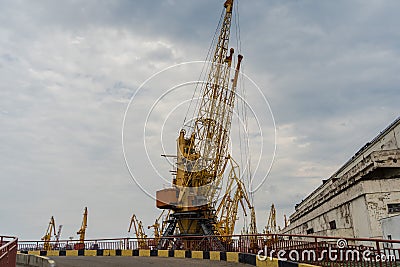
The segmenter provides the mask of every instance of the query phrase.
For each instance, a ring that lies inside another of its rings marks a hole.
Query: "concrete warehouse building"
[[[295,211],[290,217],[290,224],[280,232],[284,234],[311,234],[328,236],[400,239],[399,233],[400,201],[400,116],[374,139],[362,148],[346,163],[319,187],[295,207]]]

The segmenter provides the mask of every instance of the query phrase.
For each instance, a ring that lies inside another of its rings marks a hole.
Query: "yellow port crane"
[[[149,229],[153,228],[153,233],[155,238],[155,242],[157,245],[159,240],[161,236],[161,235],[164,231],[165,226],[167,222],[164,219],[163,221],[163,216],[165,212],[165,210],[162,211],[162,212],[157,219],[156,219],[154,224],[153,225],[149,225],[148,228]],[[167,217],[169,216],[170,212],[171,211],[169,211],[166,216]],[[161,224],[160,225],[160,220],[162,220]]]
[[[131,218],[130,223],[128,230],[128,234],[131,230],[133,224],[135,233],[138,243],[138,247],[142,249],[148,248],[147,247],[146,240],[147,236],[145,233],[144,228],[142,223],[143,222],[138,220],[135,214],[133,214]]]
[[[269,247],[278,240],[277,236],[275,234],[279,233],[278,232],[276,220],[276,210],[274,204],[272,204],[271,207],[267,223],[264,229],[264,234],[268,234],[268,236],[266,236],[266,245]]]
[[[239,54],[237,59],[234,77],[231,81],[231,71],[234,49],[229,47],[230,32],[234,0],[225,0],[224,9],[219,26],[219,34],[215,41],[214,50],[212,54],[205,83],[200,84],[200,97],[197,104],[193,119],[185,121],[177,140],[176,168],[173,172],[173,177],[171,187],[156,191],[156,206],[161,209],[171,210],[167,225],[158,244],[158,249],[166,249],[170,243],[169,236],[179,237],[179,244],[183,244],[192,237],[205,236],[209,246],[214,250],[225,251],[224,238],[219,236],[223,233],[233,233],[234,224],[237,212],[238,203],[245,199],[249,201],[248,207],[252,207],[250,200],[245,192],[243,184],[239,179],[230,179],[237,184],[238,190],[231,200],[227,195],[218,215],[216,209],[223,178],[230,156],[228,149],[232,119],[235,104],[236,90],[242,60],[243,56]],[[251,214],[254,219],[250,228],[252,232],[257,233],[254,208],[251,208]],[[224,217],[219,219],[217,215]],[[229,216],[233,217],[228,220]]]
[[[240,178],[239,165],[232,159],[230,159],[231,167],[229,174],[229,178],[227,187],[225,192],[217,209],[216,213],[218,217],[217,228],[224,241],[228,243],[232,241],[230,237],[234,232],[235,224],[238,219],[237,215],[240,202],[244,215],[247,216],[246,210],[250,211],[250,229],[246,232],[249,234],[257,234],[256,225],[256,220],[254,207],[251,203],[250,199],[245,186],[243,182]],[[255,247],[256,240],[251,240],[252,247]],[[235,185],[236,189],[234,190]]]
[[[268,219],[267,224],[265,227],[264,232],[266,234],[276,234],[277,232],[276,214],[276,210],[274,204],[272,204],[271,207]]]
[[[83,217],[81,227],[77,233],[79,236],[79,243],[75,244],[75,249],[84,249],[85,245],[84,247],[85,235],[87,226],[88,212],[87,207],[86,206],[84,210]]]
[[[51,250],[51,248],[50,241],[53,234],[53,232],[55,236],[56,232],[55,227],[56,229],[54,217],[52,216],[48,225],[48,227],[45,234],[42,239],[44,242],[44,250]]]

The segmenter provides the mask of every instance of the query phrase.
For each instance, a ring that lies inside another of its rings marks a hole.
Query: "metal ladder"
[[[213,226],[211,222],[208,220],[204,221],[203,221],[200,223],[203,231],[207,239],[210,244],[212,250],[215,251],[225,251],[225,248],[222,243],[220,239],[215,235],[215,231]]]
[[[167,249],[170,241],[171,240],[167,237],[172,235],[173,237],[177,222],[178,221],[174,218],[169,220],[169,223],[167,227],[159,241],[159,242],[157,246],[158,249]]]

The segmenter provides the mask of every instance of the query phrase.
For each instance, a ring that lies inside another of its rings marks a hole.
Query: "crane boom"
[[[145,234],[144,229],[142,222],[138,220],[135,214],[133,214],[131,218],[129,228],[128,227],[128,232],[130,232],[132,228],[132,224],[134,227],[134,229],[136,237],[138,241],[138,246],[143,249],[147,247],[146,242],[147,235]]]
[[[196,117],[188,127],[192,131],[188,137],[185,130],[180,131],[177,148],[177,165],[176,176],[173,180],[173,190],[161,190],[157,192],[157,207],[177,211],[192,211],[205,205],[215,197],[209,193],[216,191],[209,188],[217,187],[224,170],[227,153],[235,95],[234,87],[229,86],[232,58],[234,51],[232,47],[228,53],[233,4],[233,0],[227,0],[224,4],[225,11],[223,20],[206,82],[202,89],[200,103]],[[240,62],[237,67],[240,68]]]
[[[231,65],[234,49],[231,48],[228,56],[228,49],[230,33],[230,28],[232,16],[233,0],[229,0],[224,3],[225,10],[225,14],[211,65],[206,84],[202,89],[202,95],[196,120],[194,120],[192,127],[194,137],[190,144],[189,153],[183,153],[186,158],[193,158],[196,162],[190,162],[194,167],[194,171],[190,172],[186,172],[187,176],[177,175],[177,186],[202,186],[207,185],[215,180],[217,176],[222,175],[225,157],[227,156],[227,145],[229,141],[230,131],[235,94],[234,90],[230,90],[229,85]]]
[[[52,216],[49,223],[45,234],[42,238],[42,239],[44,242],[44,250],[51,250],[51,246],[50,244],[51,236],[54,234],[52,233],[56,234],[55,225],[55,221],[53,216]]]
[[[56,248],[58,248],[59,244],[59,242],[60,238],[63,225],[59,225],[58,230],[58,231],[55,237],[56,237],[55,249]]]
[[[237,220],[237,216],[239,205],[239,203],[242,208],[244,215],[247,216],[247,211],[250,211],[251,220],[250,227],[250,234],[257,234],[256,228],[255,215],[254,207],[252,205],[244,183],[240,179],[239,167],[237,163],[230,157],[230,164],[231,168],[229,174],[229,181],[225,193],[222,198],[217,209],[216,213],[219,219],[217,223],[219,233],[223,236],[223,240],[227,241],[231,240],[229,236],[233,234],[235,226]],[[233,191],[235,185],[236,189]]]

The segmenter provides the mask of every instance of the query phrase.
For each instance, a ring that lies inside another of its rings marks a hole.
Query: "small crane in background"
[[[147,235],[145,234],[142,222],[138,220],[135,214],[133,214],[131,218],[129,227],[128,232],[128,233],[131,231],[132,225],[134,226],[135,234],[138,241],[138,247],[142,249],[146,248],[147,247],[146,242]]]
[[[264,230],[264,233],[267,234],[276,234],[277,232],[276,215],[276,210],[274,204],[272,204],[271,207],[267,224]]]
[[[276,220],[276,210],[274,204],[272,204],[271,207],[267,224],[263,232],[264,234],[268,234],[265,241],[267,246],[271,246],[273,243],[277,242],[278,239],[276,235],[278,232]]]
[[[63,225],[59,225],[58,231],[56,237],[55,235],[56,239],[55,248],[58,248],[59,244],[59,242],[60,238]]]
[[[55,231],[56,233],[55,226],[55,221],[53,216],[52,216],[49,223],[48,227],[46,231],[46,233],[42,239],[44,242],[44,250],[51,250],[51,246],[50,244],[51,236],[53,235],[53,231],[55,235]]]
[[[231,168],[229,174],[229,181],[226,190],[216,211],[216,213],[219,219],[217,222],[217,228],[223,241],[229,244],[232,242],[231,237],[234,233],[235,225],[238,218],[238,213],[239,203],[242,208],[244,215],[247,216],[250,212],[250,229],[245,229],[244,233],[247,234],[253,235],[257,234],[256,225],[256,220],[254,207],[251,203],[249,195],[243,182],[240,177],[239,165],[230,157],[229,157]],[[256,239],[251,236],[251,248],[256,248]]]
[[[81,227],[77,233],[79,235],[80,235],[79,239],[79,243],[75,244],[74,249],[84,249],[85,245],[84,244],[85,236],[87,225],[88,212],[87,207],[85,207],[83,217],[82,223]]]
[[[161,235],[164,231],[165,226],[167,221],[163,220],[163,216],[165,211],[164,209],[162,212],[157,219],[156,219],[154,224],[149,226],[148,225],[148,229],[154,228],[153,229],[153,231],[155,239],[155,243],[158,244],[159,238],[160,240]],[[166,217],[168,218],[170,213],[170,211],[169,210]],[[160,222],[159,224],[160,220],[162,220],[161,225]]]

